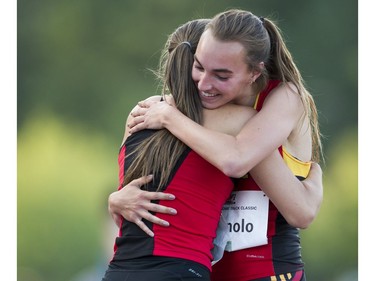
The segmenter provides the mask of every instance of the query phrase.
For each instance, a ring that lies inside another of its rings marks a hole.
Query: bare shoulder
[[[298,92],[298,90],[296,86],[292,83],[290,82],[286,82],[288,83],[281,83],[274,89],[273,89],[267,97],[264,104],[269,104],[271,103],[278,106],[283,108],[288,107],[296,109],[301,108],[302,108],[302,103],[301,96]]]
[[[251,117],[255,115],[256,111],[252,108],[248,106],[244,106],[232,104],[226,104],[217,109],[209,110],[204,110],[204,126],[209,129],[233,135],[237,135],[238,133]]]

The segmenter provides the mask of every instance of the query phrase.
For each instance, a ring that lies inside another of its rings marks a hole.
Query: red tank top
[[[268,244],[262,246],[250,248],[232,252],[226,252],[221,260],[213,266],[212,281],[247,281],[259,278],[274,276],[283,273],[294,272],[303,269],[304,265],[301,258],[299,230],[289,225],[271,201],[269,207],[268,228],[267,230]],[[261,190],[255,182],[248,173],[248,175],[236,181],[235,186],[235,190]],[[256,110],[261,110],[264,101],[267,96],[281,81],[275,80],[271,80],[266,89],[258,95],[255,105]],[[289,167],[294,171],[293,165],[296,161],[290,161]],[[284,159],[284,150],[280,146],[279,150]]]
[[[159,202],[163,205],[175,208],[179,213],[175,216],[157,214],[157,216],[170,222],[170,227],[164,227],[145,222],[153,231],[156,236],[150,237],[141,230],[134,223],[124,220],[118,237],[115,243],[115,254],[111,262],[119,266],[127,260],[149,256],[160,256],[186,259],[200,263],[211,270],[213,240],[216,235],[216,230],[220,216],[222,207],[234,186],[232,179],[228,177],[193,151],[188,147],[178,161],[177,166],[172,170],[168,185],[162,190],[176,195],[176,200]],[[130,136],[120,151],[118,160],[120,168],[119,177],[120,185],[123,181],[124,174],[133,158],[125,158],[125,152],[130,153],[135,144],[154,132],[150,130],[144,130]],[[148,190],[155,191],[158,185],[155,183],[148,186]]]

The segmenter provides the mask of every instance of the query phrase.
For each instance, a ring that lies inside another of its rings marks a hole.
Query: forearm
[[[319,210],[322,201],[323,195],[322,173],[319,165],[313,166],[307,179],[302,182],[297,179],[286,165],[278,153],[274,152],[273,154],[264,160],[251,171],[252,176],[256,182],[269,198],[288,222],[290,224],[296,227],[305,228],[309,226],[316,216]]]
[[[205,159],[229,176],[234,177],[241,177],[285,142],[302,116],[296,103],[293,107],[289,104],[292,97],[286,97],[279,93],[271,100],[263,105],[263,109],[248,121],[237,135],[233,136],[207,129],[194,122],[177,110],[174,106],[170,106],[167,102],[152,102],[144,101],[139,103],[140,107],[133,113],[134,119],[130,125],[131,129],[131,133],[144,129],[155,129],[166,128],[174,135],[190,147]]]
[[[162,125],[183,142],[190,147],[201,156],[228,176],[236,177],[240,177],[245,174],[260,161],[263,154],[268,152],[266,150],[250,149],[248,144],[234,136],[207,129],[191,120],[173,107],[169,108],[168,113],[164,113],[161,121]]]

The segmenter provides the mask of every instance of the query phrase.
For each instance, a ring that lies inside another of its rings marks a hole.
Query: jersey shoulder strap
[[[257,95],[256,101],[254,105],[254,110],[255,108],[258,112],[262,107],[265,99],[272,90],[278,86],[281,81],[279,80],[270,80],[266,88],[261,92]]]

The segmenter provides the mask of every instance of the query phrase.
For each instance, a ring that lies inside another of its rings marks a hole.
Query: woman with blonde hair
[[[279,173],[275,170],[268,170],[269,177],[262,177],[262,173],[257,170],[262,166],[261,161],[267,158],[274,150],[279,149],[280,153],[295,175],[304,178],[312,160],[318,162],[322,150],[321,146],[317,112],[312,96],[308,91],[276,24],[269,19],[256,16],[248,11],[234,9],[216,15],[209,23],[198,44],[192,74],[204,108],[214,109],[228,103],[251,106],[259,112],[234,136],[207,129],[187,118],[170,103],[151,100],[143,101],[133,112],[133,121],[129,124],[131,133],[147,128],[165,128],[209,162],[229,176],[234,177],[241,177],[249,172],[259,186],[270,186],[272,175]],[[304,268],[300,248],[299,227],[307,227],[315,217],[321,201],[321,196],[313,196],[304,189],[294,189],[285,187],[288,192],[282,192],[272,189],[268,191],[261,187],[270,199],[267,232],[268,244],[225,253],[223,259],[214,266],[212,280],[305,280]],[[257,188],[244,178],[241,187],[236,190],[236,198],[246,196],[246,192]]]

